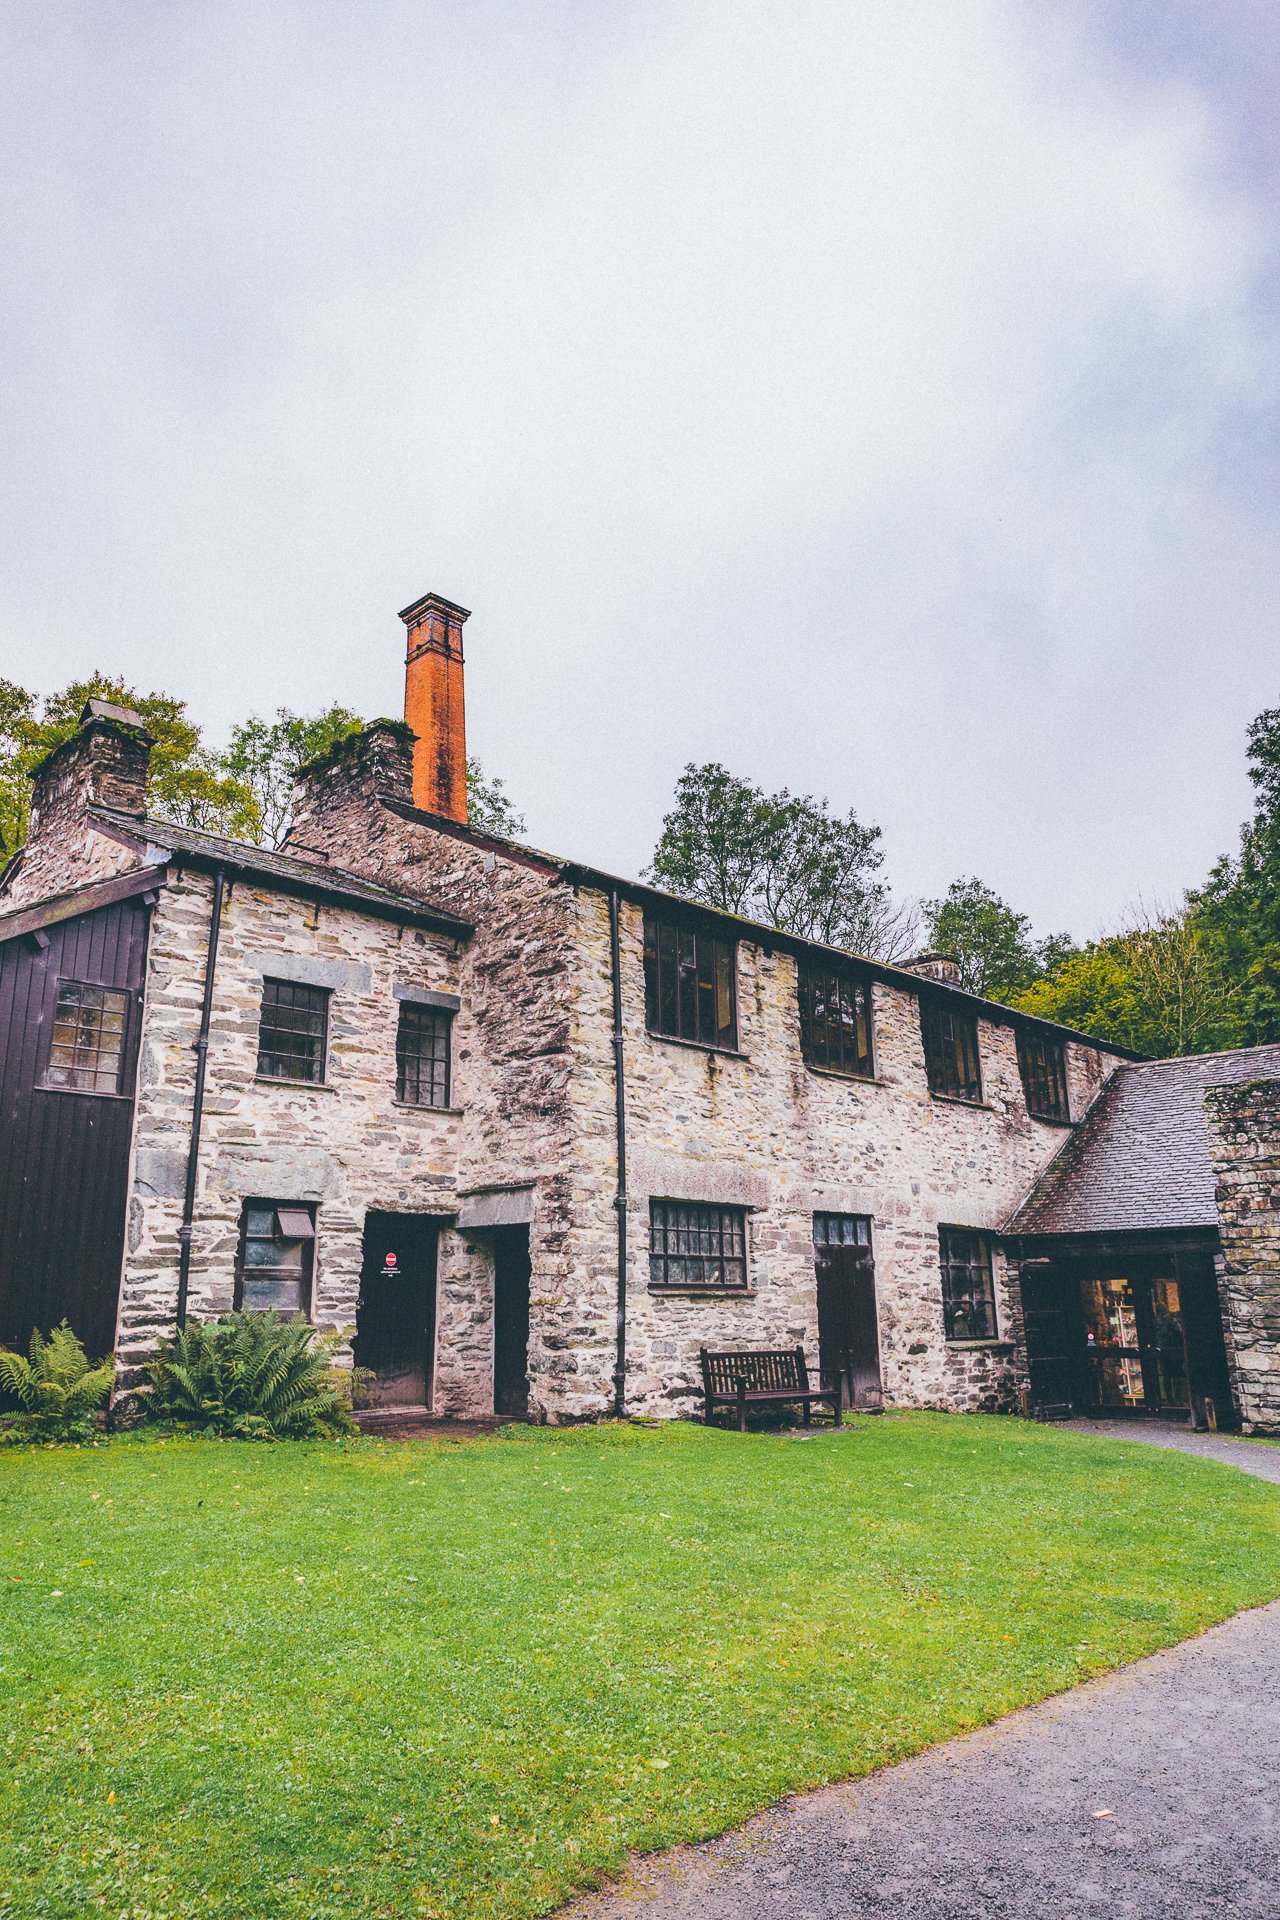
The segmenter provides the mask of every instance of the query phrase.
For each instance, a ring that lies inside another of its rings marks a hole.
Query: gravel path
[[[1133,1665],[866,1779],[785,1802],[715,1843],[651,1857],[624,1884],[561,1909],[560,1920],[970,1920],[1278,1920],[1280,1913],[1280,1601]],[[1269,1480],[1280,1480],[1280,1448],[1177,1429],[1081,1424],[1082,1430],[1177,1447],[1228,1461]]]

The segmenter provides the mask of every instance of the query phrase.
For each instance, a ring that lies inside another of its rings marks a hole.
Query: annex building
[[[98,702],[36,772],[29,843],[0,878],[0,1343],[17,1344],[66,1316],[94,1353],[115,1350],[126,1385],[177,1321],[244,1305],[302,1314],[343,1334],[380,1404],[563,1420],[697,1411],[700,1348],[804,1346],[812,1369],[844,1370],[856,1406],[1159,1412],[1280,1431],[1280,1047],[1155,1063],[962,992],[944,958],[886,967],[470,828],[466,819],[462,609],[432,594],[408,608],[405,722],[377,721],[301,771],[287,844],[277,853],[177,826],[148,812],[149,737],[135,714]]]

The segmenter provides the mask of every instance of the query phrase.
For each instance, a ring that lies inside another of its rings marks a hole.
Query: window
[[[315,1233],[313,1208],[299,1203],[247,1200],[243,1210],[235,1305],[246,1310],[273,1311],[288,1317],[307,1313],[310,1301]]]
[[[815,1247],[857,1247],[870,1257],[871,1235],[871,1217],[820,1212],[813,1215],[813,1237]]]
[[[995,1339],[997,1335],[990,1243],[986,1234],[953,1227],[940,1227],[939,1232],[945,1330],[948,1340]]]
[[[732,1050],[737,1048],[735,973],[736,967],[736,943],[714,937],[710,933],[646,917],[644,952],[647,1026],[650,1032]]]
[[[257,1073],[262,1077],[321,1082],[324,1077],[328,993],[327,989],[264,978],[261,1011]]]
[[[744,1288],[747,1283],[746,1260],[746,1216],[743,1208],[654,1200],[650,1203],[650,1280],[653,1287]]]
[[[59,981],[45,1086],[112,1094],[119,1093],[128,997],[127,992],[73,981]]]
[[[953,1006],[933,995],[921,997],[920,1014],[929,1088],[932,1093],[973,1102],[981,1102],[982,1096],[976,1018],[961,1007]]]
[[[874,1070],[872,1052],[870,983],[851,974],[801,964],[799,972],[799,996],[801,1047],[807,1065],[859,1077],[872,1077]]]
[[[396,1047],[396,1099],[406,1104],[446,1108],[450,1101],[450,1056],[451,1014],[428,1006],[406,1002],[401,1005]]]
[[[1019,1029],[1017,1037],[1018,1060],[1029,1116],[1045,1120],[1066,1121],[1070,1118],[1063,1043],[1036,1031]]]

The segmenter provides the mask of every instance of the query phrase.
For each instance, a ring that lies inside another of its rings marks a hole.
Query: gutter
[[[217,867],[215,871],[200,1026],[196,1044],[196,1070],[182,1220],[179,1236],[179,1264],[176,1321],[177,1329],[182,1330],[186,1324],[193,1226],[205,1084],[215,975],[226,880],[225,868]]]
[[[617,1226],[616,1364],[614,1374],[614,1417],[625,1418],[626,1354],[626,1299],[628,1252],[626,1142],[625,1073],[620,952],[619,895],[615,887],[609,894],[609,905],[613,1024],[612,1041],[614,1065],[617,1186],[614,1202]]]

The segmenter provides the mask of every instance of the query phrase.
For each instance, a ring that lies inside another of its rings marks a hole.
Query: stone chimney
[[[950,985],[961,985],[961,973],[959,961],[951,956],[935,951],[926,951],[899,964],[903,970]]]
[[[401,722],[379,719],[340,741],[299,768],[292,794],[290,826],[283,849],[303,857],[319,858],[354,870],[367,871],[372,844],[385,829],[379,802],[384,796],[407,806],[413,804],[414,735]]]
[[[399,613],[407,628],[405,722],[416,737],[413,759],[413,804],[417,808],[467,824],[466,761],[462,628],[470,613],[435,594],[430,594]]]
[[[142,818],[146,811],[148,772],[153,740],[137,712],[95,698],[86,703],[78,731],[46,754],[33,770],[31,811],[25,845],[5,891],[4,905],[7,909],[124,868],[137,856],[104,838],[87,811],[92,806],[106,807]]]

